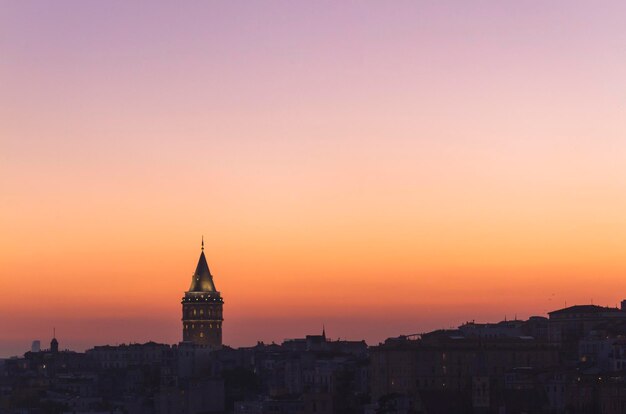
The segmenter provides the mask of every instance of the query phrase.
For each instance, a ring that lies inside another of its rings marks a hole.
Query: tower
[[[223,301],[219,291],[217,291],[204,253],[204,243],[202,239],[201,254],[195,271],[192,277],[191,286],[182,299],[182,307],[183,341],[201,345],[206,345],[214,347],[221,347],[222,343]]]
[[[50,344],[50,351],[53,353],[58,353],[59,345],[58,341],[56,338],[55,328],[53,328],[53,337]]]

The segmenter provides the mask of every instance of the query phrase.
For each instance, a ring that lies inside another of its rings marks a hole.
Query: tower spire
[[[204,252],[204,241],[202,236],[201,248],[201,252],[196,269],[192,277],[192,282],[190,287],[189,292],[216,292],[216,290],[211,273],[209,269],[207,261]]]

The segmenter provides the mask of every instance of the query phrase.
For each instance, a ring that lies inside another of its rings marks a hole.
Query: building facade
[[[517,368],[543,370],[558,366],[559,360],[558,347],[530,337],[508,337],[488,338],[466,337],[458,330],[446,331],[442,330],[421,335],[419,339],[411,340],[405,337],[389,340],[384,344],[370,348],[371,368],[371,393],[373,401],[377,401],[380,397],[391,394],[416,395],[422,391],[435,391],[464,396],[475,404],[474,408],[484,407],[490,401],[496,388],[504,389],[506,374]]]
[[[195,271],[192,277],[191,286],[182,299],[183,342],[189,342],[194,344],[220,348],[222,344],[223,300],[220,293],[216,288],[204,252],[204,245],[202,241],[202,251]]]

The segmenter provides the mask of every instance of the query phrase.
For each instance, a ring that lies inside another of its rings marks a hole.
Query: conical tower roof
[[[202,241],[202,249],[200,257],[195,271],[192,277],[192,280],[189,292],[217,292],[208,265],[204,252],[204,245]]]

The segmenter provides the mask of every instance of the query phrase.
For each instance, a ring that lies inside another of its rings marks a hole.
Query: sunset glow
[[[485,321],[544,314],[566,304],[593,303],[613,306],[626,297],[626,53],[625,2],[380,2],[203,2],[149,5],[138,2],[2,2],[0,20],[0,357],[22,353],[34,338],[48,341],[54,326],[62,347],[82,349],[105,342],[180,341],[181,297],[188,288],[204,236],[206,257],[224,299],[224,343],[238,346],[275,341],[320,331],[378,343],[388,337],[457,325],[468,318]]]

